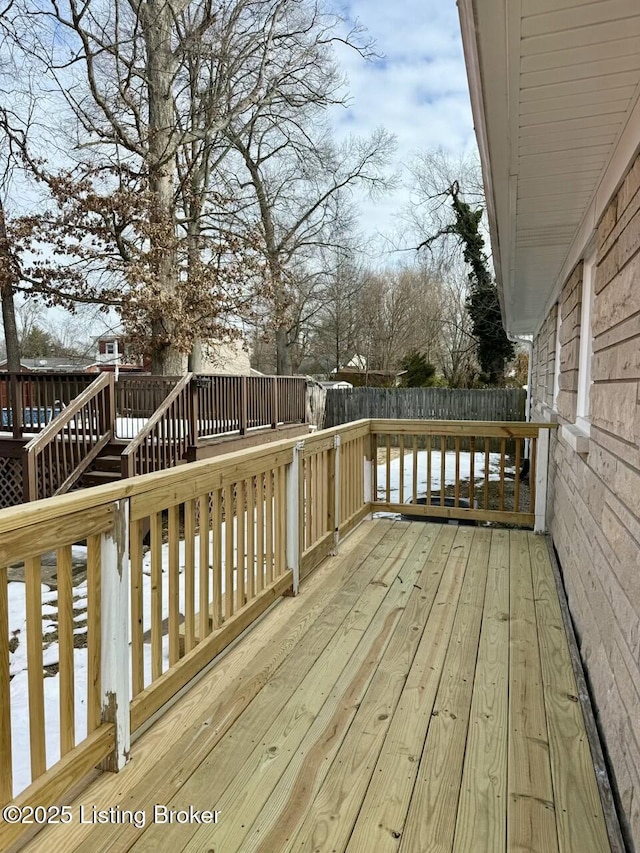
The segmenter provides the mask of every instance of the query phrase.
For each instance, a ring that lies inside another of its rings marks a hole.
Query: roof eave
[[[506,332],[510,334],[511,319],[507,310],[504,287],[503,270],[499,236],[495,188],[492,171],[482,78],[479,55],[478,36],[474,0],[457,0],[461,29],[463,48],[467,73],[474,126],[480,156],[485,194],[485,200],[490,233],[494,268],[495,272],[503,324]]]

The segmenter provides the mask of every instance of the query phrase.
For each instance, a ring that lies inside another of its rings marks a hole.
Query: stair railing
[[[197,417],[194,411],[194,401],[191,384],[193,373],[188,373],[177,383],[147,423],[122,453],[122,477],[129,477],[174,467],[184,461],[188,448],[195,443]]]
[[[24,500],[29,501],[49,497],[66,492],[74,485],[113,436],[115,412],[114,378],[112,373],[102,373],[79,395],[74,399],[36,436],[23,449],[23,480]]]

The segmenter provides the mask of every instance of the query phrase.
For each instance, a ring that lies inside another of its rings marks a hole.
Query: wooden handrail
[[[76,482],[113,435],[114,423],[114,376],[109,373],[102,373],[36,436],[23,449],[23,484],[24,500],[30,501],[43,497],[51,497],[67,490]],[[71,422],[83,416],[84,409],[91,409],[92,402],[103,397],[102,405],[96,405],[94,415],[97,421],[95,435],[70,431]],[[50,447],[48,470],[41,470],[42,490],[39,489],[38,460]],[[46,484],[45,473],[48,473],[48,489]]]
[[[181,378],[137,435],[127,446],[122,453],[122,471],[125,476],[133,476],[134,472],[132,468],[136,453],[145,442],[152,434],[154,430],[168,412],[171,406],[190,385],[193,377],[191,372]],[[190,422],[193,418],[189,417],[189,428],[193,439],[195,439],[195,425]]]
[[[91,385],[70,403],[36,436],[25,446],[25,451],[36,454],[56,436],[80,411],[87,402],[103,389],[113,383],[113,374],[104,372]]]

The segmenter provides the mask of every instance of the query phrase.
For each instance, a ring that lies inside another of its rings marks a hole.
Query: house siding
[[[588,454],[576,454],[558,431],[550,446],[548,524],[560,562],[570,608],[596,708],[596,715],[612,770],[625,836],[631,850],[640,851],[640,409],[638,396],[640,389],[640,157],[635,163],[599,223],[592,317],[593,348],[590,396],[591,435]],[[562,289],[557,305],[561,313],[559,390],[556,416],[560,425],[575,422],[577,397],[583,272],[582,262],[576,267]],[[556,324],[555,305],[534,340],[532,371],[533,416],[544,419],[553,403]]]

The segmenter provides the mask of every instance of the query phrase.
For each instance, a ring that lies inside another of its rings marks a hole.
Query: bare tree
[[[7,225],[6,198],[16,164],[10,142],[0,128],[0,293],[7,365],[8,371],[19,372],[21,368],[19,342],[14,297],[17,280],[17,266]],[[13,0],[9,0],[0,11],[0,110],[7,110],[11,99],[11,91],[16,72],[16,68],[10,52],[11,37],[13,33]]]
[[[55,84],[73,119],[74,163],[64,174],[51,174],[32,156],[28,163],[47,182],[63,208],[56,221],[45,224],[55,230],[54,241],[63,241],[63,226],[73,220],[75,253],[83,261],[69,260],[39,278],[40,289],[54,300],[100,300],[118,306],[129,325],[148,326],[153,368],[170,373],[183,368],[185,352],[200,335],[211,336],[210,316],[228,312],[235,302],[226,298],[239,279],[238,264],[246,262],[234,235],[205,235],[201,224],[215,204],[224,212],[225,199],[213,193],[209,176],[225,157],[230,146],[227,130],[244,133],[245,119],[256,105],[276,104],[309,35],[300,31],[300,0],[225,0],[214,5],[206,0],[121,0],[80,3],[76,0],[22,0],[24,32],[21,43]],[[125,284],[128,296],[123,300],[118,292]]]

